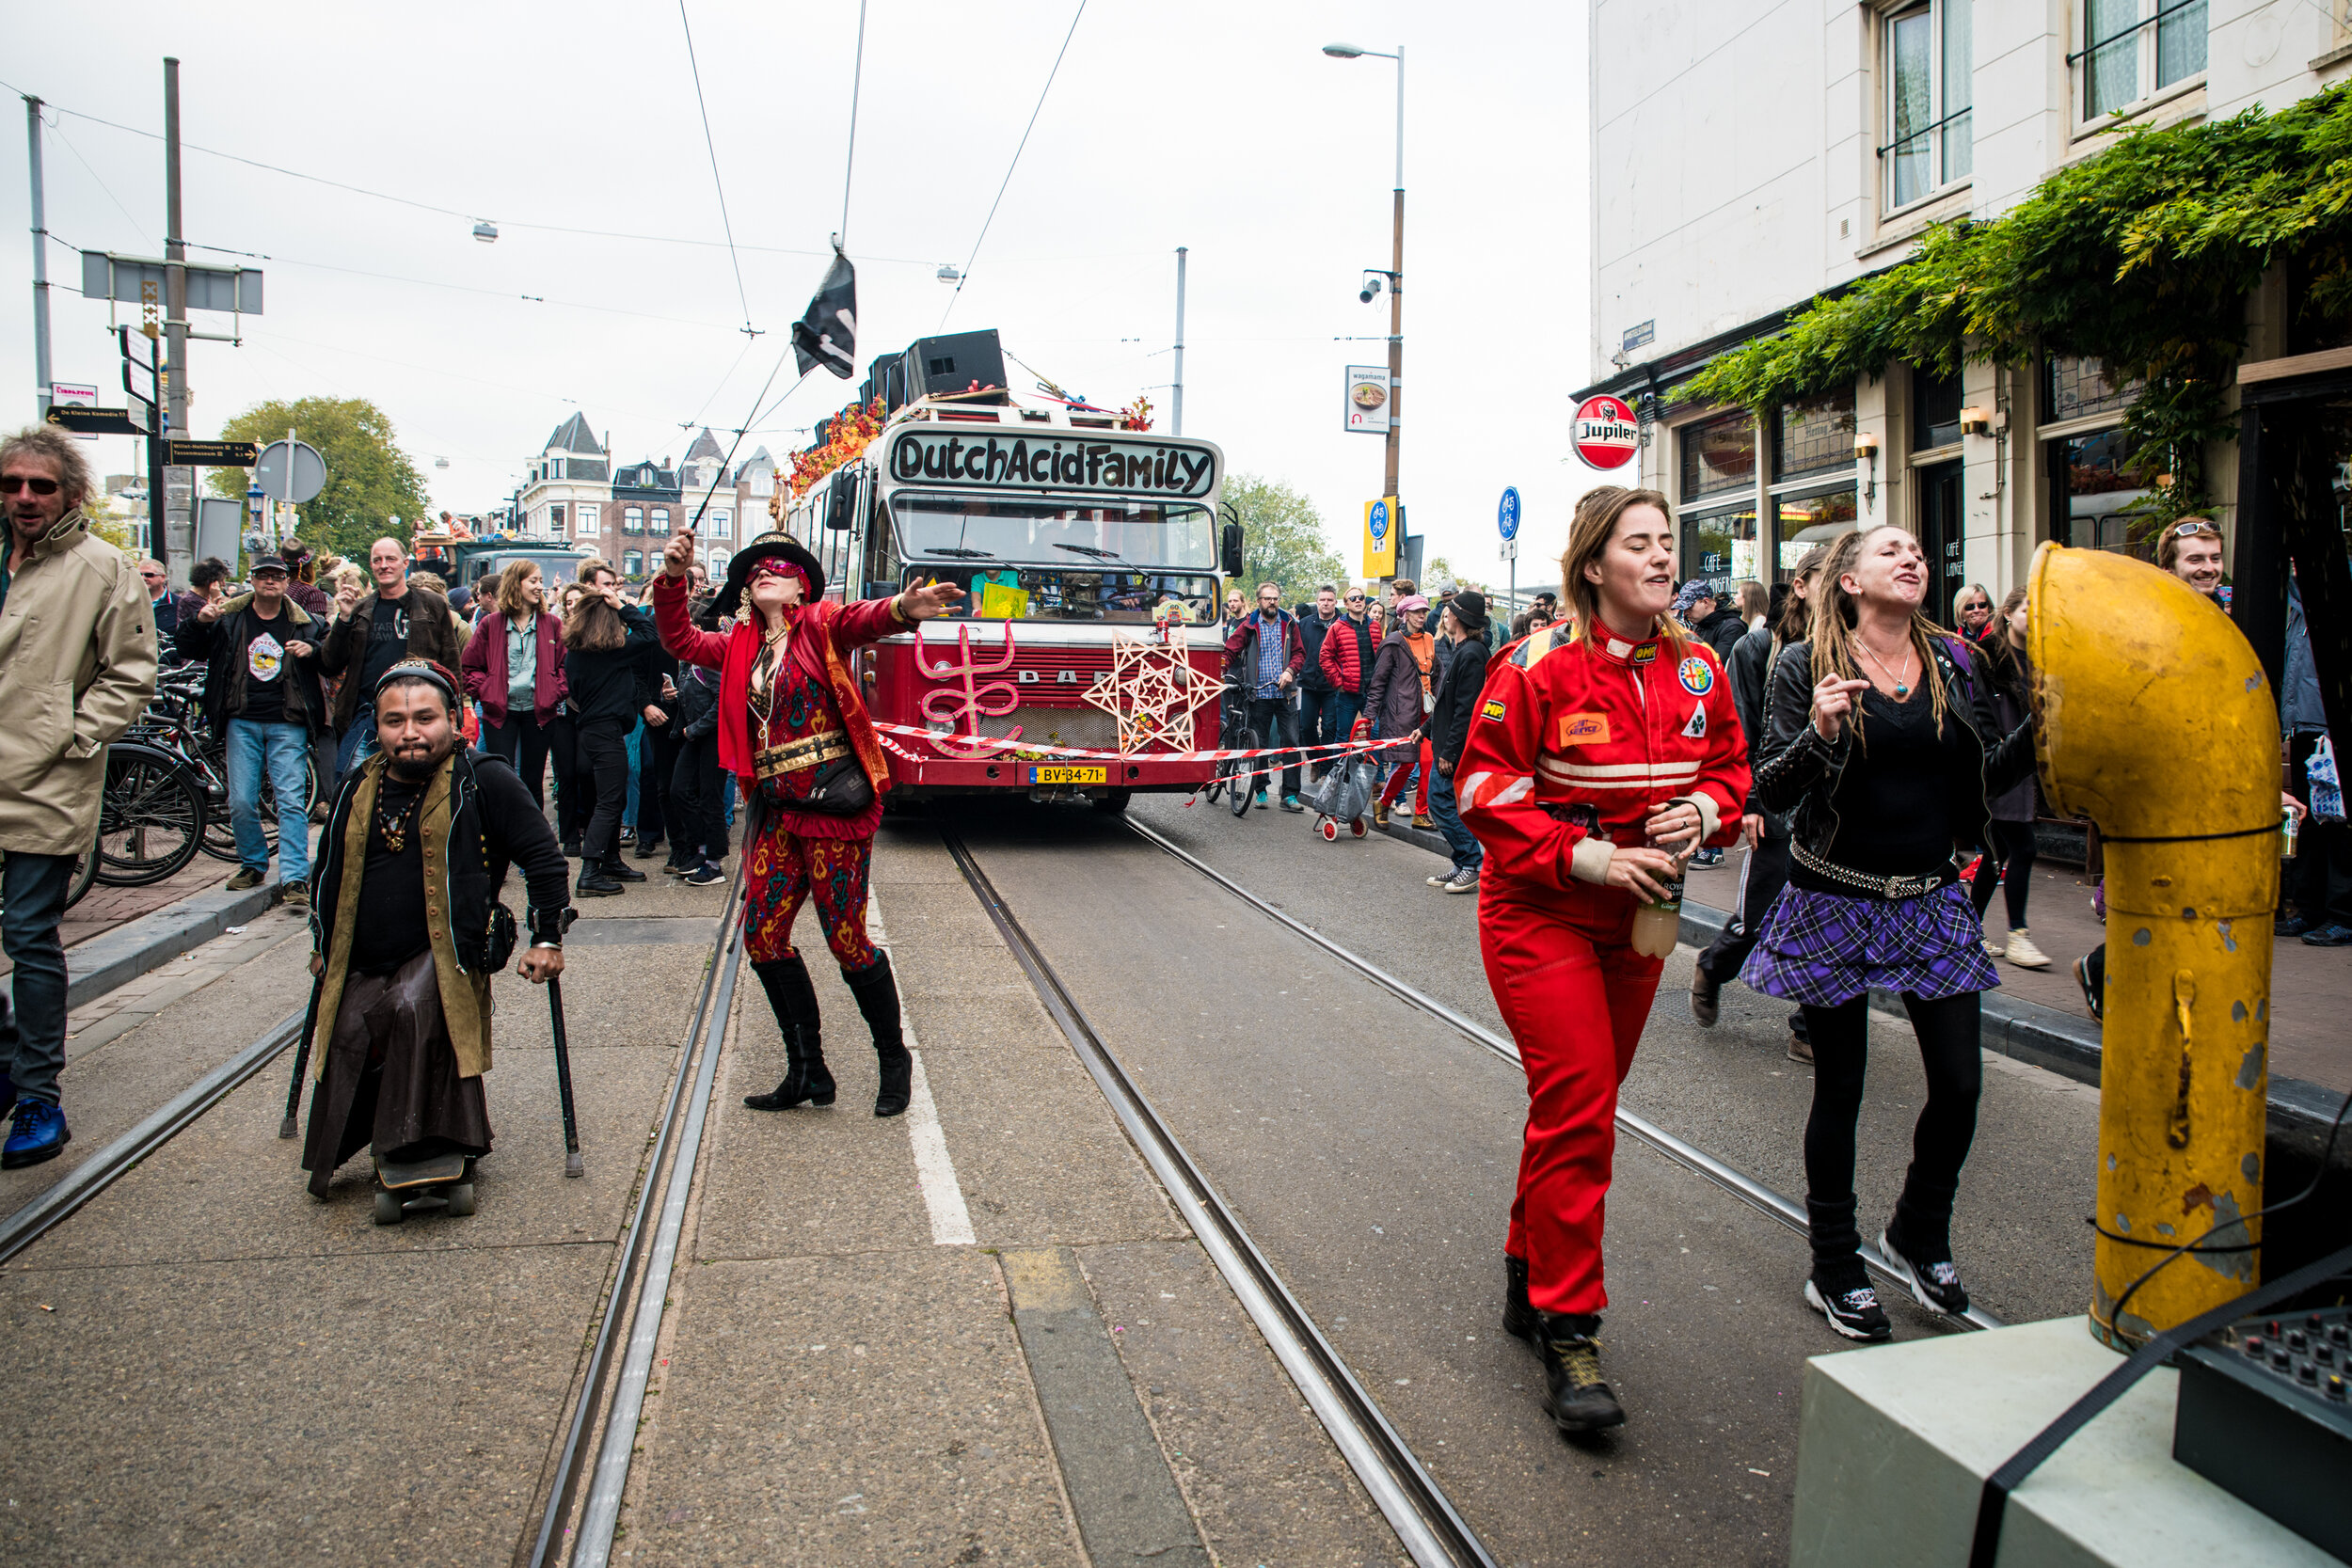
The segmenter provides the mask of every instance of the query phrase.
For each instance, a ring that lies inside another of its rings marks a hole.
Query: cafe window
[[[1701,514],[1685,514],[1681,520],[1680,535],[1682,543],[1677,576],[1685,579],[1695,578],[1744,579],[1757,576],[1757,510],[1752,502]]]
[[[2130,404],[2144,388],[2144,381],[2134,379],[2119,386],[2108,377],[2104,362],[2098,356],[2050,355],[2046,360],[2044,379],[2045,420],[2054,422],[2122,409]]]
[[[1881,150],[1886,182],[1885,201],[1890,210],[1913,205],[1970,176],[1973,168],[1973,87],[1972,0],[1933,0],[1889,16],[1883,24],[1883,56],[1887,88],[1884,126],[1886,144]]]
[[[2085,120],[2095,120],[2204,73],[2207,62],[2208,0],[2084,0],[2084,49],[2080,55]]]
[[[1851,483],[1801,489],[1774,497],[1778,522],[1776,577],[1784,580],[1792,576],[1802,559],[1816,545],[1822,544],[1855,526],[1858,516],[1857,491]]]
[[[1962,385],[1958,374],[1942,375],[1925,368],[1915,368],[1912,374],[1912,450],[1915,452],[1954,445],[1961,440]]]
[[[1854,393],[1851,385],[1813,399],[1784,404],[1776,411],[1772,478],[1777,482],[1831,470],[1849,468],[1853,465]]]
[[[2058,502],[2052,523],[2052,537],[2068,547],[2130,552],[2131,525],[2139,515],[2129,509],[2153,495],[2124,465],[2127,444],[2122,430],[2113,429],[2050,443],[2054,497]]]
[[[1746,410],[1739,410],[1684,427],[1679,433],[1681,499],[1686,502],[1754,487],[1756,471],[1756,421]]]

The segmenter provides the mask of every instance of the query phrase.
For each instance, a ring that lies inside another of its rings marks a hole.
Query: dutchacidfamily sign
[[[1084,438],[1073,432],[1017,436],[922,427],[895,433],[888,451],[887,472],[892,483],[988,489],[1041,489],[1206,499],[1216,491],[1219,463],[1216,448],[1201,444],[1131,438]]]

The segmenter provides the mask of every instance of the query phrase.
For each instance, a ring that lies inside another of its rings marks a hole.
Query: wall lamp
[[[1959,423],[1963,434],[1985,435],[1990,433],[1992,426],[1992,416],[1985,408],[1971,405],[1961,409]]]
[[[1865,504],[1875,504],[1877,457],[1881,442],[1875,433],[1862,432],[1855,436],[1853,449],[1856,462],[1868,466],[1864,493]]]

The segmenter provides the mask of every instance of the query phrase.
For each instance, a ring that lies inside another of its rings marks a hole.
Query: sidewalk
[[[69,948],[132,920],[152,912],[191,895],[220,886],[236,869],[234,864],[199,853],[177,875],[148,886],[122,888],[95,884],[82,900],[68,911],[60,926],[60,940]]]

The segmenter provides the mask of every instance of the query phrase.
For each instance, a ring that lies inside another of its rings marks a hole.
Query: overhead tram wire
[[[726,242],[743,311],[742,332],[752,339],[761,334],[751,324],[749,305],[734,238],[712,135],[693,46],[685,1],[679,0],[680,16],[700,117],[706,137]]]
[[[944,327],[970,277],[971,270],[1015,171],[1077,27],[1085,12],[1087,0],[1081,0],[1048,76],[1007,172],[940,321],[939,327]]]
[[[866,0],[861,0],[853,68],[853,82],[845,167],[842,215],[834,242],[836,250],[846,250],[849,232],[848,225],[854,163],[854,150],[862,77],[863,44],[866,17]]]

